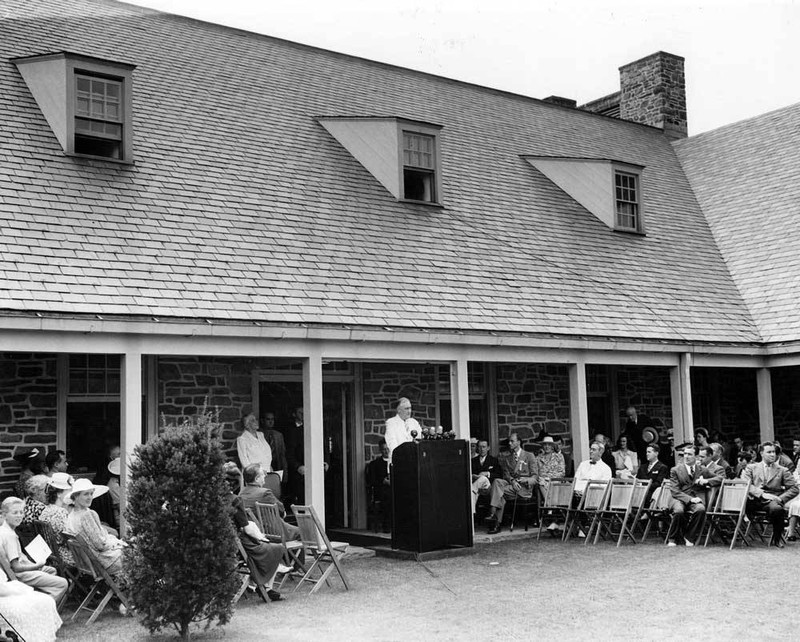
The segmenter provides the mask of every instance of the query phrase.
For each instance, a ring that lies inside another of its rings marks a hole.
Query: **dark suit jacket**
[[[704,503],[707,501],[706,492],[708,488],[721,485],[723,477],[722,469],[716,469],[712,470],[705,468],[697,462],[694,467],[694,475],[691,479],[684,464],[680,464],[672,468],[670,472],[671,492],[674,499],[685,504],[690,503],[692,498],[699,497]],[[710,480],[708,485],[701,485],[696,482],[701,478]]]
[[[642,438],[642,432],[645,427],[651,427],[654,425],[652,419],[645,415],[641,414],[637,414],[637,423],[628,419],[625,428],[625,434],[631,442],[630,448],[636,451],[639,456],[640,461],[644,461],[646,453],[646,446]],[[615,469],[612,466],[612,471]]]
[[[370,488],[382,490],[385,485],[383,483],[384,479],[389,476],[389,462],[385,461],[382,456],[378,456],[367,464],[367,474],[366,472],[367,483]]]
[[[751,484],[749,495],[754,498],[759,498],[766,492],[779,496],[780,502],[784,504],[800,492],[792,474],[783,466],[775,464],[768,469],[763,462],[749,464],[743,474],[743,478],[750,480]]]
[[[601,460],[608,465],[613,475],[616,470],[616,463],[612,452],[609,444],[603,452]]]
[[[277,430],[268,429],[263,431],[266,440],[272,450],[272,469],[275,471],[284,471],[284,476],[288,473],[287,469],[288,467],[285,442],[283,435]]]
[[[651,490],[660,487],[662,483],[670,473],[669,468],[663,463],[657,460],[652,470],[648,471],[649,462],[646,461],[641,463],[637,471],[636,478],[644,480],[648,479],[652,481]]]
[[[239,494],[241,500],[245,507],[254,510],[256,502],[267,504],[274,504],[278,506],[281,515],[285,514],[284,506],[275,496],[273,492],[269,489],[253,485],[246,485]]]
[[[709,463],[714,465],[722,469],[724,477],[728,479],[734,479],[735,473],[733,469],[727,461],[721,456],[720,459],[715,461],[710,459]]]
[[[502,475],[501,468],[498,459],[490,454],[487,454],[482,465],[480,462],[480,456],[476,456],[471,459],[471,475],[477,475],[481,472],[487,471],[490,472],[490,482]]]

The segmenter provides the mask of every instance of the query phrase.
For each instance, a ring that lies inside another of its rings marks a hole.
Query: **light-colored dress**
[[[618,450],[613,452],[614,459],[615,463],[616,471],[621,471],[626,470],[633,475],[635,475],[638,465],[638,459],[637,454],[629,450],[624,451]]]
[[[63,533],[68,529],[68,520],[69,512],[63,507],[53,504],[49,504],[41,513],[39,519],[49,524],[57,534],[59,543],[59,553],[66,564],[70,566],[75,566],[75,560],[63,537]]]
[[[9,582],[5,573],[0,568],[0,612],[5,619],[18,633],[27,642],[51,642],[56,639],[56,634],[62,623],[53,598],[43,593],[34,591],[30,588],[15,581]],[[1,622],[3,631],[10,629],[5,622]],[[20,594],[9,595],[16,592]]]
[[[118,575],[122,570],[122,550],[123,542],[109,533],[102,525],[96,512],[91,509],[74,509],[69,515],[67,523],[67,532],[82,537],[111,575]]]
[[[788,502],[785,506],[789,516],[800,517],[800,495],[799,495]],[[800,466],[792,473],[796,483],[800,484]]]

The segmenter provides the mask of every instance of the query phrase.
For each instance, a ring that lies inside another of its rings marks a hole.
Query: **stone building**
[[[109,445],[121,442],[124,459],[166,419],[191,415],[206,405],[219,409],[231,448],[243,413],[272,411],[285,426],[294,405],[305,407],[306,496],[332,524],[357,526],[365,524],[364,472],[398,396],[409,396],[422,423],[489,438],[494,447],[514,428],[529,442],[541,431],[563,436],[575,459],[586,458],[591,431],[619,434],[629,402],[686,440],[697,425],[749,439],[792,436],[800,424],[798,291],[800,284],[799,105],[687,139],[683,58],[661,52],[620,68],[621,91],[580,107],[558,96],[539,100],[106,0],[7,0],[0,18],[0,239],[0,480],[7,489],[19,472],[12,455],[24,446],[68,449],[74,469],[91,472]]]

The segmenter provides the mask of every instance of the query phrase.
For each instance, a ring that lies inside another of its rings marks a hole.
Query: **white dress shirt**
[[[388,447],[390,451],[390,460],[391,454],[396,447],[403,443],[412,441],[411,431],[416,429],[418,437],[421,437],[421,428],[418,422],[412,418],[405,420],[401,419],[398,414],[386,421],[385,438]]]
[[[612,479],[612,472],[608,465],[600,460],[592,465],[591,460],[587,460],[580,463],[575,475],[575,484],[574,489],[576,492],[583,493],[589,480],[597,480],[606,481]]]
[[[260,464],[265,472],[272,472],[272,451],[263,434],[259,431],[254,435],[246,429],[236,440],[237,449],[240,462],[243,468],[256,463]]]

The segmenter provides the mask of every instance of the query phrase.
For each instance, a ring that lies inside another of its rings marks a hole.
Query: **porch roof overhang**
[[[0,318],[0,351],[141,353],[157,355],[196,355],[263,356],[299,358],[314,354],[333,360],[451,361],[457,359],[494,362],[521,361],[552,363],[576,363],[674,365],[681,354],[691,354],[695,366],[761,367],[800,364],[800,341],[777,344],[738,343],[720,343],[615,337],[499,332],[463,332],[450,329],[424,330],[385,326],[340,326],[317,324],[283,324],[247,321],[238,322],[194,319],[118,316],[5,313]]]

